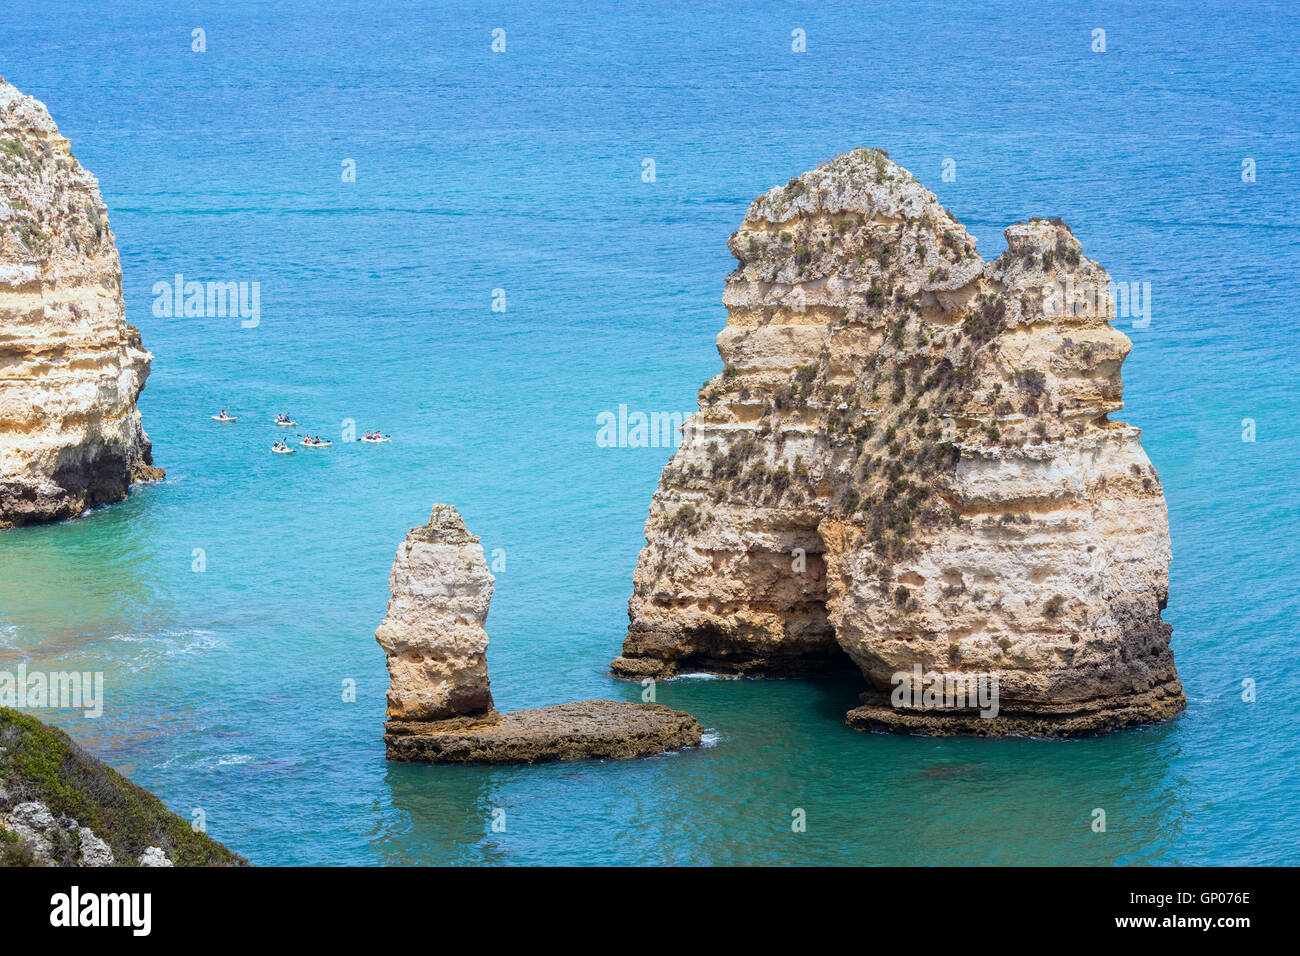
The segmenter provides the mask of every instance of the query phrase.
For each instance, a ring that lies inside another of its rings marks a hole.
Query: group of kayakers
[[[330,447],[333,442],[318,435],[305,435],[300,443],[307,447]],[[368,431],[361,440],[372,443],[389,441],[390,436],[377,431]],[[293,426],[298,423],[287,413],[281,412],[276,414],[274,423],[279,426]],[[283,454],[293,452],[284,439],[279,439],[272,445],[271,452]],[[215,420],[226,422],[233,422],[237,420],[235,416],[230,416],[227,409],[223,408],[219,415],[210,416]]]

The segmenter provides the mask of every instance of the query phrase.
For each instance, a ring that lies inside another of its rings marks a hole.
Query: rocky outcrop
[[[445,762],[530,763],[551,760],[639,757],[701,743],[701,728],[691,716],[657,705],[595,700],[499,714],[493,707],[486,662],[488,640],[485,625],[494,583],[478,538],[470,534],[455,507],[435,504],[428,524],[411,529],[397,553],[390,577],[391,601],[375,637],[387,655],[390,683],[384,740],[389,759]]]
[[[88,867],[114,866],[115,860],[111,847],[88,827],[82,826],[70,816],[56,817],[44,803],[28,801],[16,805],[7,810],[0,808],[0,864],[50,866],[63,864]],[[7,802],[5,793],[0,790],[0,804]]]
[[[119,259],[97,180],[80,166],[42,104],[0,80],[0,528],[72,517],[93,506],[123,499],[131,482],[159,480],[164,472],[152,465],[151,447],[135,404],[148,376],[151,359],[136,329],[125,322]]]
[[[65,733],[17,711],[0,708],[0,866],[154,866],[234,865],[248,862],[192,827],[189,822],[167,809],[157,798],[127,780],[77,745]]]
[[[657,704],[638,704],[609,700],[590,700],[512,712],[493,720],[445,720],[434,734],[423,724],[389,721],[386,738],[390,759],[483,763],[533,763],[556,760],[635,758],[698,745],[701,741],[701,728],[691,715]]]
[[[787,673],[833,666],[843,653],[862,671],[870,688],[849,719],[852,726],[929,732],[1079,734],[1167,718],[1185,706],[1164,622],[1170,545],[1162,487],[1133,427],[1109,418],[1123,406],[1120,367],[1131,343],[1114,327],[1108,276],[1059,220],[1035,220],[1006,229],[1007,251],[990,263],[978,256],[973,238],[930,192],[880,151],[856,149],[757,198],[728,246],[739,261],[723,292],[729,321],[717,340],[725,369],[708,384],[653,498],[629,608],[631,627],[613,671],[621,675],[668,674],[685,667],[745,673]],[[995,688],[997,708],[971,708],[960,697],[939,706],[910,691],[934,683],[959,689],[978,680]]]
[[[387,717],[394,720],[435,720],[463,715],[478,716],[494,713],[486,662],[488,640],[485,624],[494,585],[478,537],[469,534],[459,513],[452,506],[436,505],[427,524],[412,529],[399,549],[390,575],[391,597],[384,620],[375,635],[386,654],[390,677]]]

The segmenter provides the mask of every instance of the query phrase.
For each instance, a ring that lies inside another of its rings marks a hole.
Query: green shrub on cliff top
[[[45,804],[56,817],[68,815],[109,844],[119,865],[132,865],[149,846],[159,846],[176,865],[236,865],[248,862],[193,827],[151,794],[138,787],[80,747],[63,732],[21,712],[0,708],[0,787],[6,791],[11,805],[33,800]],[[76,855],[76,847],[56,848],[56,853]]]

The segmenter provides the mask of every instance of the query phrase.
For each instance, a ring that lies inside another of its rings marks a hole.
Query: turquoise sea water
[[[259,864],[926,863],[1299,863],[1300,672],[1295,632],[1300,524],[1297,355],[1300,12],[1290,3],[835,4],[496,4],[9,1],[0,10],[0,74],[46,103],[83,164],[99,177],[122,258],[127,312],[156,358],[140,407],[166,480],[72,523],[0,533],[0,668],[104,670],[109,703],[101,720],[41,713],[187,817],[201,807],[211,834]],[[1124,370],[1127,410],[1166,486],[1174,548],[1168,619],[1190,707],[1171,724],[1076,742],[939,740],[858,734],[842,725],[857,682],[677,680],[659,685],[659,701],[694,712],[710,730],[711,747],[644,761],[496,769],[387,765],[379,737],[387,672],[372,633],[383,616],[396,543],[438,500],[456,503],[489,552],[503,551],[489,623],[493,693],[504,709],[605,695],[635,700],[640,687],[611,679],[648,503],[669,450],[597,447],[596,416],[604,410],[691,411],[699,384],[715,373],[727,239],[755,195],[849,147],[877,144],[937,192],[995,257],[1004,225],[1034,215],[1060,215],[1116,280],[1151,283],[1151,325],[1118,324],[1136,343]],[[261,320],[155,317],[152,286],[180,272],[190,279],[261,283]],[[336,445],[283,458],[267,454],[281,408]],[[389,446],[339,442],[346,419],[393,433]],[[207,417],[224,405],[241,421],[221,427]],[[1107,810],[1107,833],[1091,832],[1094,807]],[[506,29],[506,52],[490,51],[493,28]],[[806,810],[807,832],[791,832],[793,809]],[[1242,159],[1255,160],[1257,182],[1242,182]],[[792,52],[792,30],[806,31],[807,52]],[[1245,678],[1256,680],[1258,701],[1241,701]],[[205,30],[207,52],[191,51],[193,29]],[[356,160],[356,182],[342,182],[343,160]]]

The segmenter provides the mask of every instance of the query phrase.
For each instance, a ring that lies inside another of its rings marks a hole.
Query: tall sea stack
[[[95,505],[124,499],[130,483],[160,479],[136,403],[148,375],[152,356],[144,348],[138,331],[125,321],[119,258],[96,179],[79,165],[44,106],[0,79],[0,528],[72,517]]]
[[[488,681],[486,620],[494,585],[479,538],[469,533],[457,509],[438,503],[425,526],[412,527],[397,552],[390,576],[391,600],[375,638],[386,653],[390,680],[384,739],[388,759],[404,761],[487,763],[532,763],[558,760],[638,758],[701,744],[703,730],[691,715],[656,704],[591,699],[500,714],[494,707]]]
[[[1167,602],[1170,542],[1163,490],[1134,427],[1109,418],[1123,406],[1120,367],[1132,344],[1112,324],[1109,278],[1060,220],[1035,219],[1006,229],[1007,251],[990,263],[979,257],[972,237],[932,194],[880,151],[861,149],[841,156],[757,198],[728,245],[739,262],[723,293],[729,321],[717,339],[724,370],[701,390],[699,405],[652,501],[629,609],[631,625],[614,671],[624,676],[666,675],[685,667],[746,674],[790,674],[856,664],[869,688],[848,719],[853,726],[939,733],[1075,735],[1168,718],[1186,705],[1161,612]],[[894,693],[921,672],[951,686],[996,677],[997,717],[964,706],[929,708]]]
[[[390,680],[386,717],[401,721],[439,720],[452,717],[479,716],[497,717],[489,687],[486,655],[488,640],[485,626],[494,585],[479,538],[470,534],[456,508],[435,504],[428,524],[413,528],[399,548],[390,575],[391,597],[385,618],[375,635],[386,654]]]

